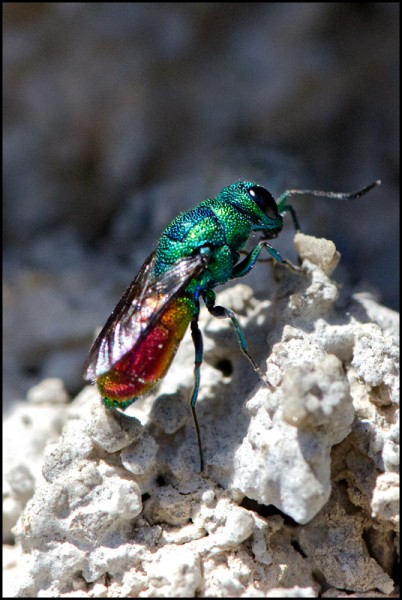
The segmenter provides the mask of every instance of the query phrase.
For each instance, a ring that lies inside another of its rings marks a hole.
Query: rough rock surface
[[[155,395],[135,403],[124,415],[103,408],[94,387],[86,387],[67,407],[61,385],[46,381],[29,395],[30,405],[17,409],[5,426],[20,447],[11,451],[13,459],[6,467],[6,542],[10,542],[12,524],[16,545],[6,553],[6,592],[16,596],[154,597],[228,596],[311,597],[344,591],[358,595],[372,591],[384,595],[393,593],[399,523],[398,498],[398,314],[377,304],[369,295],[351,295],[330,278],[339,257],[332,242],[296,234],[296,249],[303,262],[300,274],[276,267],[278,283],[271,300],[256,301],[251,289],[241,284],[220,293],[217,301],[238,313],[250,350],[261,366],[265,358],[270,390],[259,379],[239,349],[230,323],[201,314],[205,351],[198,409],[206,465],[204,474],[199,473],[199,458],[194,429],[187,403],[192,383],[194,353],[189,335],[183,341],[173,365]],[[18,428],[29,423],[33,424],[22,436]],[[44,436],[50,439],[44,451]]]

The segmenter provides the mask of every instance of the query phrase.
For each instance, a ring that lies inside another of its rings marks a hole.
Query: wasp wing
[[[208,263],[208,255],[200,253],[181,259],[166,271],[156,276],[152,275],[155,262],[155,251],[144,262],[137,276],[127,289],[110,316],[94,343],[91,349],[84,367],[84,378],[88,380],[94,380],[112,368],[142,338],[159,317],[169,302],[183,290],[192,279],[204,271]]]

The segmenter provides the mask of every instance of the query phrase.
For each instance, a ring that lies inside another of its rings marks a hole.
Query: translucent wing
[[[84,379],[93,380],[105,373],[141,340],[151,326],[159,317],[169,302],[183,290],[192,279],[204,271],[208,263],[208,256],[200,253],[179,260],[165,272],[157,276],[152,275],[155,259],[155,251],[146,260],[135,279],[130,285],[116,306],[92,347],[84,367]]]

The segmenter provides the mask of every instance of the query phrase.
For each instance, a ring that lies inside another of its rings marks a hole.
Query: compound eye
[[[278,210],[277,205],[273,197],[270,192],[266,189],[262,187],[258,186],[253,186],[248,190],[248,194],[257,205],[269,218],[274,219],[278,219]]]

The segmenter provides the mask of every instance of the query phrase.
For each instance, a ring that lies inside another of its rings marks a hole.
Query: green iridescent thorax
[[[180,214],[162,233],[157,249],[154,273],[159,274],[166,270],[177,261],[190,255],[196,250],[206,245],[212,249],[212,257],[207,269],[197,280],[200,287],[206,289],[227,281],[231,278],[233,266],[237,259],[237,250],[243,246],[250,233],[250,224],[231,206],[213,199],[204,202],[195,209],[186,213]]]
[[[177,261],[192,254],[195,250],[204,246],[210,247],[213,252],[211,261],[207,269],[197,280],[202,289],[206,289],[227,281],[231,278],[233,267],[238,259],[237,253],[244,245],[250,235],[254,222],[261,221],[262,225],[267,226],[263,222],[265,215],[248,196],[246,189],[239,186],[254,184],[244,182],[227,187],[215,198],[206,200],[198,205],[195,209],[179,214],[162,233],[157,249],[154,271],[156,275],[165,271]]]

